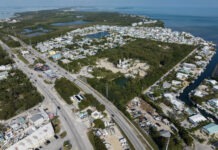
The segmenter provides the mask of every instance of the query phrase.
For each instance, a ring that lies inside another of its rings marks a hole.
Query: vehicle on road
[[[48,139],[45,143],[45,145],[47,145],[51,143]]]
[[[58,135],[54,135],[55,140],[56,139],[59,139]]]

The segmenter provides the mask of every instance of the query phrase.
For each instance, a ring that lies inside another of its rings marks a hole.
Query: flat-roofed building
[[[216,134],[217,136],[218,132],[218,125],[214,123],[211,123],[207,125],[202,128],[203,131],[209,135]]]
[[[37,148],[42,145],[43,145],[45,141],[53,137],[54,135],[54,131],[52,126],[51,123],[49,123],[41,127],[36,130],[31,134],[24,138],[8,148],[6,149],[9,150],[28,150]]]
[[[203,116],[201,114],[198,114],[194,115],[190,117],[189,116],[189,121],[194,124],[199,124],[197,123],[202,122],[208,120]]]
[[[36,126],[40,126],[44,121],[44,117],[40,114],[36,114],[34,115],[30,118],[30,122]]]

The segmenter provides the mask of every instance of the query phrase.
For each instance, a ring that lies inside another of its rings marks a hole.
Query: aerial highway
[[[19,69],[21,70],[27,75],[37,88],[39,92],[43,95],[45,100],[50,100],[51,103],[57,108],[59,117],[61,121],[62,124],[67,132],[70,139],[69,139],[75,150],[92,150],[92,146],[88,139],[86,135],[85,130],[83,130],[79,124],[79,122],[76,122],[72,116],[72,111],[71,111],[58,100],[60,98],[52,91],[52,87],[51,87],[43,82],[43,78],[42,80],[38,75],[34,73],[34,70],[30,69],[27,64],[24,63],[17,58],[16,55],[13,58],[15,61],[18,68]],[[0,40],[0,46],[5,50],[11,55],[13,53],[9,47]],[[56,149],[59,149],[59,147],[56,147]]]
[[[153,150],[153,148],[147,140],[142,134],[131,122],[128,118],[113,105],[110,101],[97,91],[88,84],[77,78],[76,74],[72,74],[50,60],[45,56],[36,50],[30,45],[28,45],[21,40],[16,37],[12,36],[11,36],[15,41],[19,41],[23,47],[27,48],[32,54],[44,60],[54,71],[58,71],[59,75],[60,75],[66,78],[75,84],[82,90],[87,93],[89,93],[93,95],[98,101],[104,105],[105,105],[107,111],[111,114],[113,114],[113,118],[114,120],[125,134],[128,138],[136,150],[140,150],[149,149]]]

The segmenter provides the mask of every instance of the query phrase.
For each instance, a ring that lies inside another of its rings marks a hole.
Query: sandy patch
[[[133,78],[137,76],[138,74],[141,77],[143,77],[147,75],[147,72],[149,68],[149,65],[146,63],[141,62],[138,60],[131,60],[130,58],[129,62],[130,63],[125,66],[127,67],[118,67],[113,64],[114,63],[109,62],[107,58],[103,59],[101,59],[95,63],[97,64],[96,67],[100,68],[104,68],[113,72],[113,73],[117,73],[119,72],[123,74],[128,77],[133,77]]]

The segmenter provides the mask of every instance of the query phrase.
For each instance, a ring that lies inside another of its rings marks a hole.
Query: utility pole
[[[106,83],[106,96],[108,99],[108,83]]]

